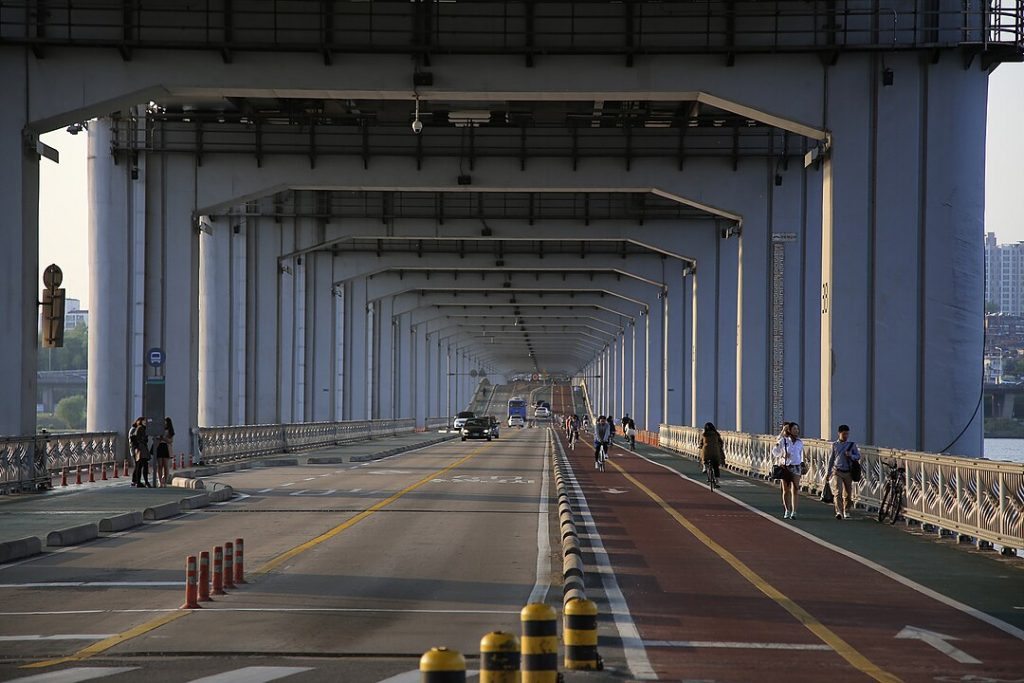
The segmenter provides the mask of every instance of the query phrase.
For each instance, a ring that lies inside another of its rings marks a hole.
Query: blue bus
[[[509,427],[524,427],[526,423],[527,411],[526,401],[521,397],[513,397],[508,402],[508,414],[507,423]]]

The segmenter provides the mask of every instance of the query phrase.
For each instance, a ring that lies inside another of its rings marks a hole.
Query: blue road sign
[[[147,362],[152,367],[159,367],[163,365],[165,358],[163,350],[158,347],[153,347],[147,353]]]

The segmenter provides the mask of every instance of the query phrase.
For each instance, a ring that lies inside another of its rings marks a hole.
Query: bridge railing
[[[72,470],[82,467],[118,462],[118,434],[114,432],[94,432],[96,433],[46,434],[24,437],[0,437],[0,495],[34,489],[42,485],[48,485],[54,473],[58,473],[65,468]]]
[[[205,463],[223,462],[250,458],[274,453],[297,452],[330,446],[354,440],[412,432],[415,427],[415,419],[396,419],[334,422],[295,423],[267,425],[247,425],[216,427],[201,427],[196,430],[201,461]]]
[[[449,426],[450,418],[443,416],[436,416],[434,417],[426,417],[424,425],[426,429],[438,429]]]
[[[1014,549],[1024,548],[1024,464],[975,459],[884,448],[858,444],[862,457],[863,479],[854,486],[854,501],[876,510],[888,472],[881,462],[897,462],[905,467],[906,500],[904,514],[907,519],[986,542]],[[770,435],[723,432],[726,468],[746,475],[768,479],[773,465],[771,453],[777,437]],[[823,490],[831,446],[830,442],[817,439],[804,439],[804,456],[809,469],[800,484],[813,491]],[[700,428],[660,425],[660,446],[697,459],[699,455]]]

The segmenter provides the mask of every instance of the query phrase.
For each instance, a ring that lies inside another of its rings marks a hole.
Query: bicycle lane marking
[[[739,574],[756,588],[780,606],[819,639],[833,649],[852,666],[880,683],[901,683],[901,679],[873,663],[832,630],[827,627],[794,601],[773,586],[747,565],[725,548],[708,536],[674,508],[664,501],[660,496],[622,468],[617,462],[610,461],[613,467],[624,477],[652,500],[680,525],[705,546],[728,564]]]
[[[275,557],[248,575],[251,580],[255,580],[275,569],[285,562],[344,532],[402,497],[454,469],[474,458],[493,444],[488,444],[477,448],[455,462],[426,476],[417,482],[393,494],[326,532]],[[190,610],[182,610],[163,614],[151,620],[65,656],[22,665],[23,669],[44,668],[86,659],[194,613]]]
[[[902,575],[887,567],[847,549],[832,543],[803,529],[784,522],[748,503],[721,490],[716,490],[718,495],[772,523],[804,538],[821,547],[828,549],[864,566],[926,597],[941,603],[993,627],[1019,640],[1024,640],[1024,629],[1019,628],[996,617],[941,593]],[[664,463],[655,461],[643,454],[632,452],[630,454],[691,483],[700,484],[697,480]],[[734,475],[742,480],[742,475]],[[670,457],[683,457],[675,454]]]

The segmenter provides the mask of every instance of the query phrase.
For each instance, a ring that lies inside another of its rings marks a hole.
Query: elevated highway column
[[[622,333],[622,382],[623,386],[622,397],[622,414],[629,413],[631,417],[635,414],[634,401],[635,403],[634,369],[633,365],[635,350],[635,323],[629,322]]]
[[[233,339],[234,328],[231,317],[233,293],[231,227],[228,220],[212,221],[205,216],[200,218],[199,258],[199,411],[198,426],[221,426],[235,424],[231,410],[232,350],[236,343],[244,348],[245,339]]]
[[[682,261],[672,259],[665,263],[667,293],[665,305],[666,312],[664,333],[665,341],[665,406],[662,421],[674,424],[686,424],[688,415],[684,412],[687,377],[689,371],[690,345],[692,340],[685,335],[687,326],[684,318],[686,306],[687,283],[682,273],[684,265]]]
[[[110,153],[112,134],[110,120],[101,118],[92,122],[88,130],[89,254],[90,289],[89,372],[87,407],[87,430],[125,432],[129,423],[141,412],[141,356],[136,367],[131,360],[141,354],[141,326],[137,336],[130,333],[132,314],[141,315],[144,294],[135,275],[143,270],[142,240],[133,238],[127,218],[127,180],[123,178]],[[6,420],[17,414],[17,410],[1,410],[0,420]],[[14,392],[6,392],[0,402],[10,400]],[[35,432],[35,417],[33,413],[31,428],[26,433]],[[17,187],[18,183],[4,182],[4,188]],[[12,360],[6,356],[0,357],[0,365]],[[4,274],[17,272],[12,268],[3,268]],[[21,154],[4,158],[22,159]],[[7,319],[18,319],[14,311]],[[5,376],[19,377],[20,373]]]
[[[316,252],[307,255],[306,284],[306,320],[305,325],[307,342],[305,366],[306,370],[305,421],[330,421],[334,415],[334,388],[336,349],[334,310],[335,303],[334,286],[336,281],[333,258],[328,253]]]
[[[649,385],[648,378],[649,367],[648,358],[649,309],[645,307],[640,311],[634,331],[634,381],[635,401],[633,418],[639,428],[650,429],[647,418],[649,413],[648,408]]]
[[[271,221],[248,216],[246,220],[246,313],[245,317],[247,358],[245,398],[245,424],[265,424],[279,421],[278,342],[279,279],[280,227]]]
[[[691,286],[691,304],[690,327],[691,331],[690,410],[690,425],[699,426],[709,421],[719,425],[719,385],[721,381],[719,363],[719,338],[728,338],[733,325],[731,320],[727,323],[719,319],[719,295],[720,289],[719,264],[721,240],[717,229],[691,230],[687,248],[696,260],[695,272],[690,276]]]

